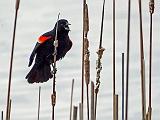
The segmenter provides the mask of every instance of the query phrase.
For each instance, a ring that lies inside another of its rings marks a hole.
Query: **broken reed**
[[[9,109],[8,120],[10,120],[11,116],[11,110],[12,104],[12,100],[10,99],[9,105]]]
[[[118,120],[118,95],[116,93],[114,96],[114,105],[115,109],[114,114],[114,119],[117,120]]]
[[[1,120],[3,120],[3,110],[1,113]]]
[[[83,104],[79,103],[79,120],[82,120],[83,116],[82,115],[82,105]]]
[[[71,97],[70,108],[70,116],[69,120],[73,119],[72,118],[72,109],[73,97],[74,84],[74,78],[72,81],[71,93]]]
[[[77,112],[78,108],[79,107],[75,106],[73,108],[73,120],[77,120]]]
[[[10,120],[9,119],[8,117],[10,116],[9,106],[10,108],[10,94],[11,88],[12,74],[13,59],[14,51],[15,37],[16,32],[17,18],[19,7],[20,0],[16,0],[15,11],[15,12],[14,27],[12,41],[12,47],[11,51],[10,64],[9,76],[8,87],[7,101],[6,114],[6,120]]]
[[[38,97],[38,118],[37,119],[39,120],[40,118],[40,109],[41,105],[40,107],[41,103],[40,105],[41,101],[41,86],[39,86]]]

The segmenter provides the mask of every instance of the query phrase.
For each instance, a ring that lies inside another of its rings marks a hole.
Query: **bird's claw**
[[[47,56],[46,59],[50,64],[54,62],[54,57],[56,54],[56,52],[54,52],[54,53]]]
[[[52,75],[56,74],[57,70],[58,69],[53,67],[53,70],[51,72]]]
[[[54,57],[57,53],[58,52],[53,52],[52,56]]]

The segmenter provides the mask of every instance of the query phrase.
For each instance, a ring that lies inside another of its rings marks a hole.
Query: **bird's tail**
[[[27,79],[28,83],[42,83],[47,81],[54,76],[51,74],[51,69],[49,64],[42,64],[42,65],[38,67],[37,67],[35,64],[25,78]]]

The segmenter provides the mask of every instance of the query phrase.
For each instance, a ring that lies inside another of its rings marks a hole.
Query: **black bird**
[[[53,62],[54,60],[54,44],[56,33],[57,30],[57,35],[58,45],[56,59],[57,61],[63,58],[66,54],[71,48],[72,46],[72,42],[69,37],[68,34],[70,30],[68,21],[64,19],[60,19],[55,25],[53,30],[43,34],[43,35],[39,37],[38,41],[35,46],[35,47],[32,52],[29,61],[29,67],[31,66],[34,59],[35,58],[35,62],[32,68],[25,78],[26,78],[29,83],[42,83],[47,81],[51,78],[53,77],[50,66]],[[58,28],[57,26],[58,23]],[[36,58],[34,57],[36,56]]]

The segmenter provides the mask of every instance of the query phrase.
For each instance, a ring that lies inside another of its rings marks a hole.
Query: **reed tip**
[[[20,0],[16,0],[16,6],[15,7],[17,11],[19,8]]]

